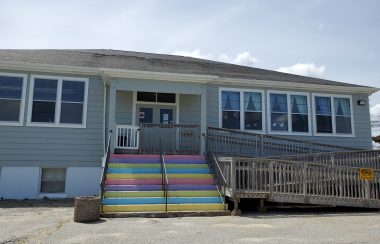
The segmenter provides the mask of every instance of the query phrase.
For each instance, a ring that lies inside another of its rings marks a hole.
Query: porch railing
[[[140,124],[140,148],[141,152],[146,153],[158,153],[162,152],[166,154],[200,154],[200,125],[168,124]]]
[[[116,128],[115,147],[119,149],[138,149],[139,147],[139,141],[140,137],[139,135],[140,131],[139,130],[139,126],[125,125],[117,125]]]
[[[208,127],[207,134],[208,139],[207,144],[208,149],[217,155],[251,157],[264,157],[286,155],[328,152],[357,150],[359,149],[340,146],[301,140],[299,140],[276,136],[259,134],[251,132],[246,132],[237,130]]]
[[[360,174],[360,169],[352,167],[306,163],[302,164],[281,159],[247,158],[241,158],[234,157],[230,158],[221,158],[218,160],[227,182],[231,197],[237,202],[237,198],[264,198],[270,201],[279,202],[288,202],[310,204],[332,205],[337,206],[350,206],[380,208],[380,170],[373,170],[373,180],[361,179]]]
[[[111,152],[110,148],[110,144],[112,136],[112,130],[110,130],[108,134],[107,146],[106,147],[104,156],[102,158],[102,169],[100,181],[100,196],[102,201],[104,197],[105,187],[106,176],[108,168],[108,162],[110,158]]]
[[[303,163],[313,163],[327,165],[345,166],[349,167],[370,168],[380,170],[380,150],[362,150],[358,151],[346,151],[340,152],[320,153],[308,154],[292,155],[288,155],[277,157],[267,157],[273,159],[279,159]]]

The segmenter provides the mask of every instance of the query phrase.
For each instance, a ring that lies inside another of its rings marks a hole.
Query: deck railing
[[[138,149],[139,147],[139,137],[140,139],[139,132],[139,126],[125,125],[117,125],[116,128],[115,147],[119,149]]]
[[[169,189],[168,188],[169,184],[167,174],[165,159],[163,154],[161,153],[160,157],[161,171],[161,180],[162,190],[164,194],[165,211],[167,212],[168,210],[168,193]]]
[[[100,191],[101,189],[100,195],[102,201],[104,197],[105,188],[105,184],[106,176],[108,168],[108,162],[110,158],[111,152],[110,148],[110,144],[112,136],[112,130],[110,130],[108,134],[107,146],[106,147],[104,156],[102,158],[102,169],[100,181]]]
[[[213,176],[215,184],[219,193],[219,195],[226,209],[225,201],[225,197],[227,196],[226,190],[227,192],[228,185],[227,181],[219,164],[218,161],[215,156],[210,150],[207,154],[207,161],[209,165],[209,167]]]
[[[342,151],[359,150],[354,148],[340,146],[301,140],[292,139],[283,137],[259,134],[251,132],[247,132],[236,130],[209,127],[207,130],[208,144],[207,146],[209,150],[213,152],[217,155],[250,157],[264,157],[286,155],[327,152]]]
[[[162,152],[166,154],[200,154],[200,125],[167,124],[141,124],[140,129],[140,149],[142,153],[158,153]]]
[[[286,160],[295,162],[306,163],[313,163],[327,165],[345,166],[349,167],[370,168],[380,170],[380,150],[361,150],[359,151],[350,151],[336,152],[324,153],[308,154],[292,155],[288,155],[277,157],[268,157],[268,159],[279,159]]]
[[[326,165],[310,163],[301,164],[297,162],[293,162],[279,159],[247,158],[234,158],[221,158],[218,160],[226,179],[232,198],[236,201],[240,198],[264,198],[271,201],[329,205],[340,206],[350,206],[380,208],[380,170],[373,170],[373,180],[360,179],[360,169],[358,168],[333,165]]]

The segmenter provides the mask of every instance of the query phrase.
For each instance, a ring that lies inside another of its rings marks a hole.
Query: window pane
[[[64,169],[42,169],[41,182],[41,188],[40,192],[45,193],[63,193],[65,192],[65,188],[66,170]]]
[[[83,102],[84,100],[84,96],[85,84],[84,82],[72,81],[63,81],[62,86],[62,101],[73,102]]]
[[[223,128],[232,129],[240,129],[240,112],[232,111],[223,111],[222,116],[222,126]]]
[[[19,121],[20,105],[21,101],[19,100],[10,100],[0,99],[0,121]]]
[[[271,130],[276,131],[288,131],[288,124],[287,120],[288,118],[286,113],[272,113],[271,116]]]
[[[78,124],[82,124],[83,110],[83,103],[66,103],[62,102],[61,107],[61,112],[60,123]]]
[[[286,112],[288,111],[287,106],[287,95],[285,94],[270,94],[270,104],[271,112]]]
[[[316,116],[317,122],[317,133],[332,133],[332,117],[330,116],[318,115]]]
[[[56,100],[57,88],[57,80],[43,79],[35,79],[33,100],[51,101],[55,101]]]
[[[350,117],[336,116],[336,133],[352,134],[351,122],[351,118]]]
[[[240,110],[240,92],[222,91],[222,109],[225,110]]]
[[[292,95],[290,96],[291,100],[291,109],[292,113],[305,114],[309,113],[308,112],[307,96],[297,95]]]
[[[350,101],[348,98],[334,98],[334,102],[335,112],[336,115],[346,116],[350,117],[351,116]]]
[[[154,92],[137,92],[137,101],[155,102],[156,102],[156,93]]]
[[[55,119],[55,102],[33,101],[32,114],[32,122],[43,122],[54,123]]]
[[[21,99],[22,95],[22,92],[23,78],[19,77],[0,76],[0,98],[20,99]]]
[[[261,93],[249,92],[244,92],[244,107],[245,111],[262,111],[262,95]]]
[[[176,101],[176,95],[172,93],[157,93],[157,102],[168,103],[175,103]]]
[[[309,131],[308,126],[308,115],[300,114],[292,114],[292,131],[295,132],[307,132]]]
[[[262,113],[260,112],[245,112],[245,129],[250,130],[262,130]]]
[[[316,96],[315,98],[316,110],[316,114],[325,115],[331,115],[331,99],[328,97],[320,97]]]

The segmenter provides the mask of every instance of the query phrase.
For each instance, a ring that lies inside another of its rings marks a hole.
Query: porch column
[[[108,118],[108,131],[111,130],[112,130],[112,135],[110,144],[110,148],[111,152],[113,152],[115,147],[115,142],[114,138],[116,137],[116,132],[115,120],[116,96],[116,89],[111,82],[110,88],[109,99]]]
[[[201,94],[201,152],[202,154],[205,153],[206,147],[204,138],[202,135],[202,134],[206,134],[207,122],[207,87],[203,87]]]

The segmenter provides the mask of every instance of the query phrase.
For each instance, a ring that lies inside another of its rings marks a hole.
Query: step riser
[[[160,164],[160,160],[158,160],[147,158],[148,159],[142,158],[138,158],[134,159],[128,158],[112,158],[108,161],[111,163],[135,163],[146,164],[148,163],[155,164],[153,163]],[[208,163],[204,160],[200,160],[184,159],[171,159],[169,160],[165,160],[165,163],[168,164],[205,164]]]
[[[128,174],[116,173],[114,174],[107,174],[107,179],[161,179],[163,175],[159,174]],[[212,179],[212,175],[210,174],[168,174],[167,177],[169,179]]]
[[[136,197],[137,198],[107,198],[103,200],[103,204],[108,205],[136,205],[143,204],[141,205],[148,204],[165,204],[165,198],[161,197],[144,198],[140,198]],[[168,204],[201,204],[218,203],[222,203],[220,198],[218,197],[211,197],[193,198],[180,197],[176,198],[168,198]]]
[[[161,185],[161,179],[112,179],[106,181],[106,185]],[[212,185],[214,184],[214,180],[212,179],[169,179],[168,181],[169,185]]]
[[[152,164],[143,164],[123,163],[109,163],[108,166],[108,168],[157,168],[161,169],[161,164],[156,163]],[[206,164],[167,164],[166,167],[168,169],[174,168],[183,169],[190,169],[194,168],[199,169],[209,169],[209,166]]]
[[[159,168],[147,168],[135,169],[115,168],[109,168],[107,172],[108,173],[125,173],[134,174],[132,173],[139,174],[145,174],[143,173],[150,174],[156,174],[161,173],[161,169]],[[167,170],[167,174],[208,174],[210,173],[209,169],[174,169],[170,168],[168,169]]]
[[[162,190],[162,186],[160,185],[107,185],[106,187],[106,191],[157,191]],[[208,184],[202,185],[194,185],[188,184],[190,185],[170,185],[168,186],[168,190],[173,191],[177,191],[206,190],[215,190],[217,189],[215,185]]]
[[[107,198],[113,198],[132,197],[164,197],[164,192],[162,191],[132,191],[128,192],[118,191],[107,191],[109,192],[105,192],[104,196]],[[168,191],[168,197],[219,197],[219,193],[216,190],[212,191],[203,191],[199,190],[201,191]]]
[[[152,212],[165,211],[165,205],[163,204],[154,204],[152,205],[103,205],[103,212]],[[224,210],[224,205],[222,204],[175,204],[171,205],[168,205],[168,211],[207,211],[220,210]]]

